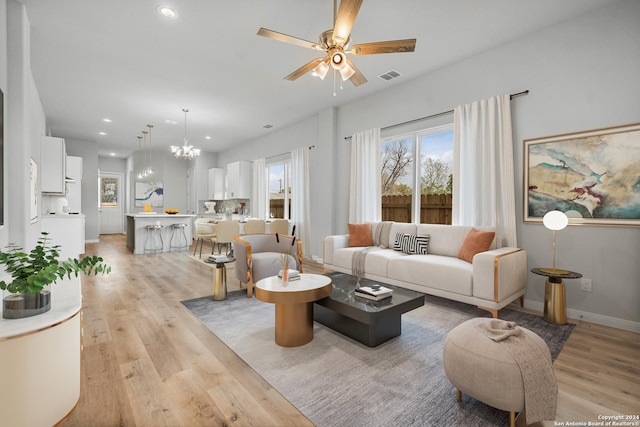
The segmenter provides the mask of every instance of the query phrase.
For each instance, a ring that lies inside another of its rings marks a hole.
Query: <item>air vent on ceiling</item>
[[[391,70],[377,77],[387,81],[394,79],[401,76],[401,74],[394,70]]]

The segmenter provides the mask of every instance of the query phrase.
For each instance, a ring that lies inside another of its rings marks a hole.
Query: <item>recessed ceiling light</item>
[[[103,118],[102,121],[107,123],[111,123],[112,121],[111,119],[107,118]]]
[[[162,15],[162,16],[166,18],[173,19],[177,18],[177,12],[170,8],[165,6],[159,6],[157,9],[158,13]]]
[[[263,128],[268,129],[272,128],[274,126],[270,124],[266,124],[262,126]]]
[[[211,136],[205,136],[205,139],[210,140],[211,138]]]
[[[116,154],[117,153],[112,153],[114,152],[110,153],[111,156],[115,156]]]
[[[99,134],[104,136],[108,134],[105,132],[99,132]]]

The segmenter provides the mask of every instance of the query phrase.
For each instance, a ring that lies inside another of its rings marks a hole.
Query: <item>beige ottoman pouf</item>
[[[449,380],[457,389],[457,400],[461,400],[462,392],[488,405],[498,409],[510,412],[510,425],[515,426],[515,413],[523,411],[525,406],[525,396],[523,378],[520,367],[508,349],[500,342],[494,341],[484,334],[477,326],[483,323],[487,325],[495,319],[485,318],[477,318],[466,321],[450,331],[445,340],[443,354],[444,370]],[[549,349],[545,341],[536,334],[524,328],[520,328],[522,332],[519,338],[526,340],[526,346],[533,346],[546,357],[551,364],[551,357]]]

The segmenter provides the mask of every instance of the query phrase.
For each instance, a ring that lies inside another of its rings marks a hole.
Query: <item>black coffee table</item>
[[[375,347],[401,334],[401,315],[404,313],[424,305],[425,294],[418,292],[362,278],[360,280],[360,286],[379,284],[393,290],[392,297],[377,301],[355,296],[354,292],[358,278],[352,275],[336,272],[325,274],[332,279],[333,289],[331,295],[314,303],[314,320],[359,342],[370,347]]]

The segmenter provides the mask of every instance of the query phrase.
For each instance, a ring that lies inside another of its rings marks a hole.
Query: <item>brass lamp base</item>
[[[552,274],[562,275],[566,275],[569,274],[569,271],[563,269],[547,268],[539,268],[539,270],[545,273]]]

